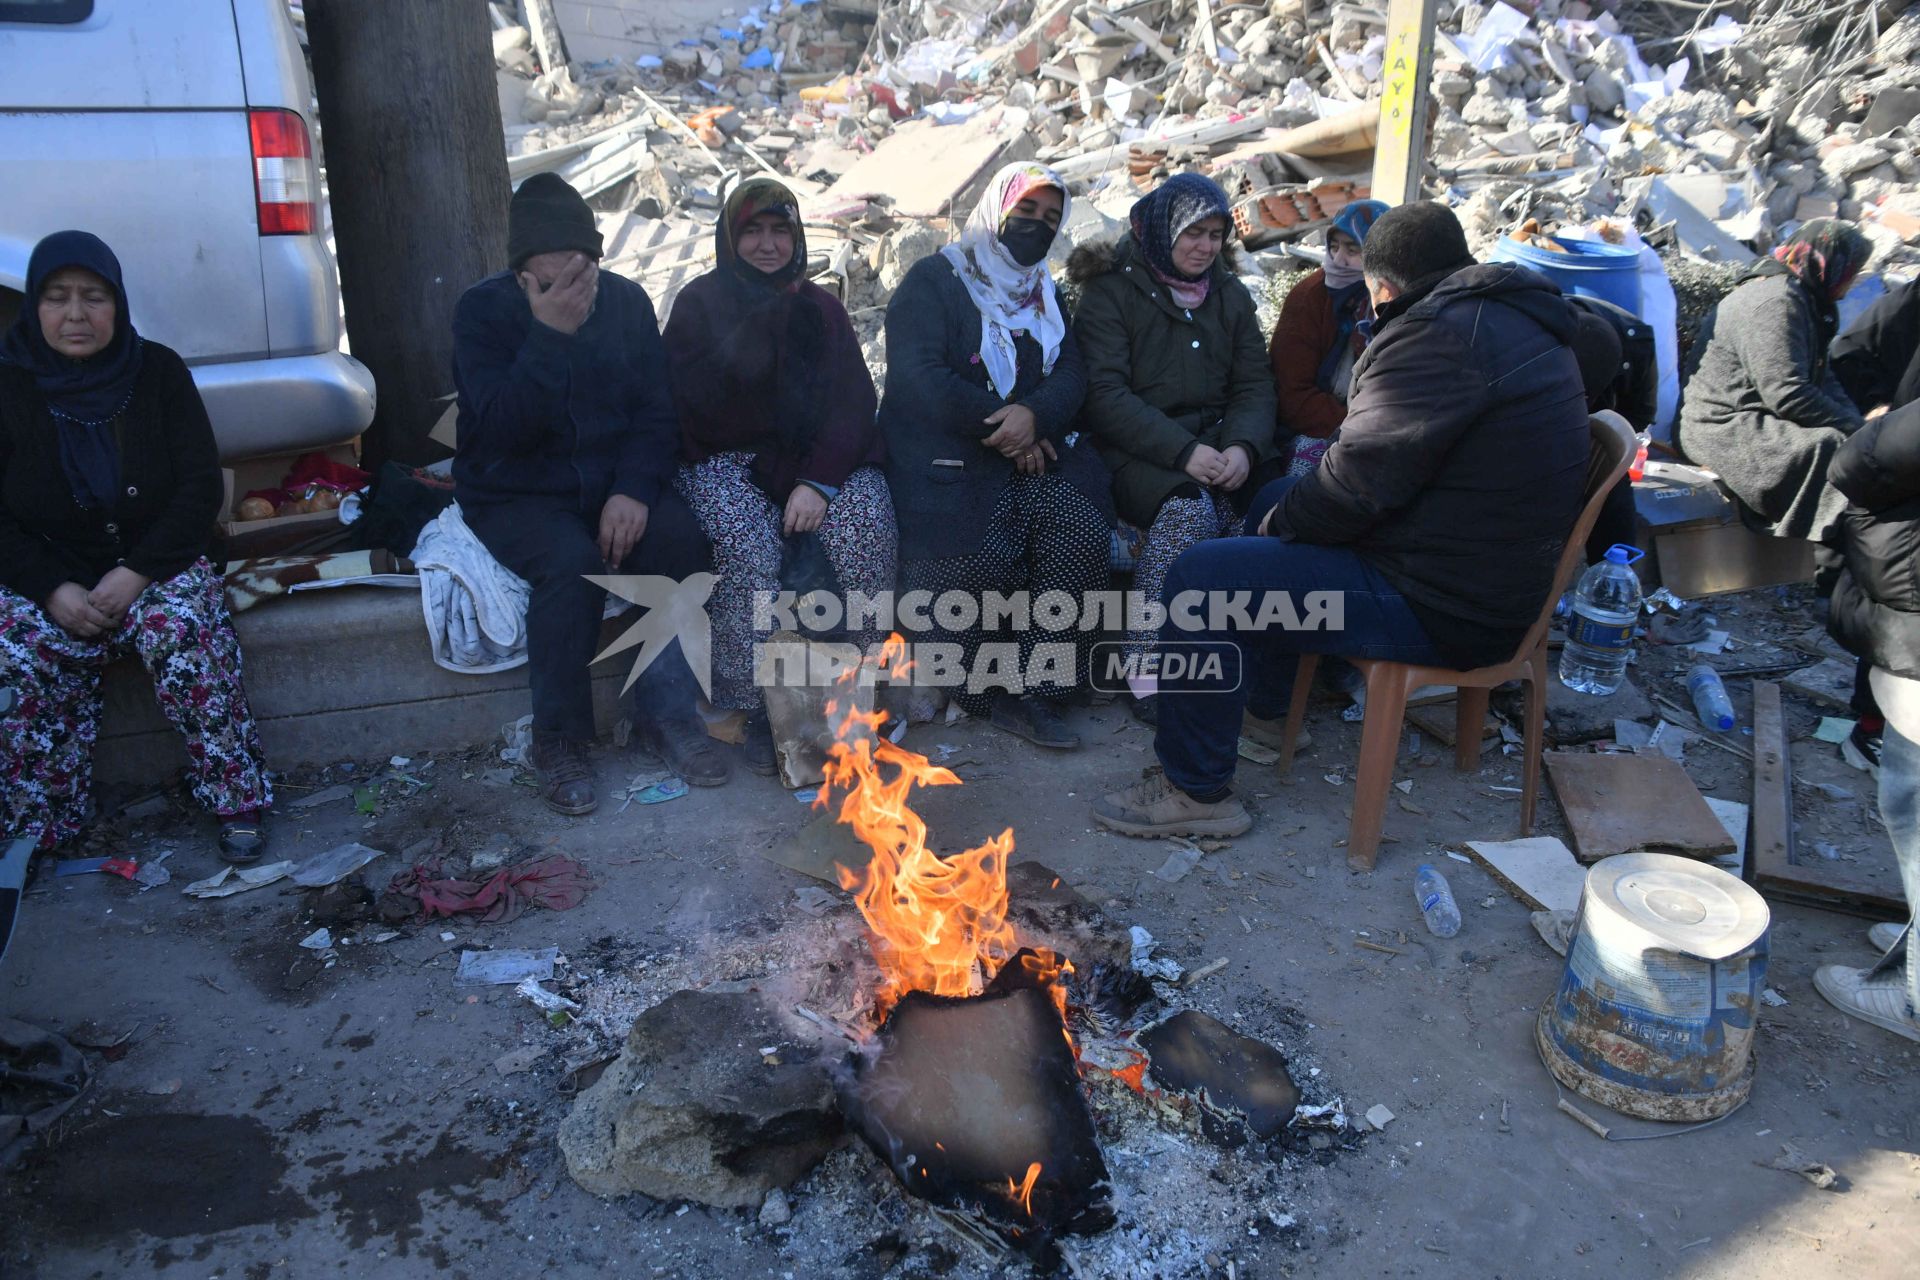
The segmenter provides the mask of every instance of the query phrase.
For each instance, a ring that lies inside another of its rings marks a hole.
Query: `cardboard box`
[[[256,558],[300,550],[325,549],[324,545],[336,530],[343,541],[346,527],[340,523],[337,509],[247,521],[233,518],[234,507],[243,490],[238,489],[235,470],[223,467],[225,500],[223,517],[218,528],[225,541],[227,561]]]

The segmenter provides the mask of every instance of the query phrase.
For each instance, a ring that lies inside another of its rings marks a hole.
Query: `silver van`
[[[97,233],[123,263],[133,320],[142,334],[177,350],[190,366],[206,403],[225,460],[293,452],[344,442],[365,429],[374,415],[374,385],[367,368],[339,350],[342,334],[336,272],[322,234],[323,213],[309,121],[311,81],[285,0],[0,0],[0,320],[8,324],[19,306],[30,249],[44,234],[71,226]]]

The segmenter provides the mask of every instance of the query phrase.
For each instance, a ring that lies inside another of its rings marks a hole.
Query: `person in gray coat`
[[[1687,386],[1675,443],[1686,457],[1716,473],[1749,511],[1748,523],[1776,537],[1827,541],[1848,502],[1826,480],[1833,454],[1863,420],[1828,365],[1827,349],[1837,330],[1836,305],[1869,259],[1872,245],[1853,224],[1836,218],[1807,221],[1724,298],[1709,321],[1699,366]]]

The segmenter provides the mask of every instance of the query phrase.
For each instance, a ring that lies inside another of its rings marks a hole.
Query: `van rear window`
[[[0,0],[0,22],[55,23],[77,23],[91,16],[94,7],[93,0]]]

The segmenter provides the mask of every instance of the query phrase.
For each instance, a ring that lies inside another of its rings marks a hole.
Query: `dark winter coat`
[[[1874,302],[1831,346],[1833,369],[1852,402],[1863,410],[1886,404],[1897,408],[1920,400],[1920,281],[1914,281],[1893,290]]]
[[[1351,547],[1404,594],[1446,661],[1464,667],[1508,659],[1547,601],[1561,549],[1580,511],[1591,447],[1584,390],[1575,356],[1566,345],[1574,333],[1574,317],[1551,280],[1522,266],[1493,264],[1468,267],[1383,307],[1375,335],[1356,365],[1345,422],[1316,470],[1295,483],[1273,515],[1269,532],[1294,541]]]
[[[784,291],[748,288],[723,266],[694,279],[678,292],[663,337],[674,367],[674,393],[686,459],[695,464],[725,451],[754,454],[753,474],[771,500],[783,504],[797,481],[838,490],[857,467],[881,462],[883,452],[875,418],[877,399],[857,336],[841,301],[804,279]]]
[[[1254,465],[1276,456],[1275,394],[1263,336],[1251,295],[1220,259],[1213,266],[1208,296],[1199,309],[1188,313],[1153,276],[1129,236],[1112,243],[1082,246],[1071,255],[1066,273],[1080,288],[1073,328],[1087,372],[1088,389],[1083,419],[1112,475],[1114,502],[1122,518],[1145,529],[1166,499],[1192,479],[1181,468],[1200,443],[1218,449],[1240,443]]]
[[[1862,418],[1827,366],[1826,348],[1833,335],[1807,291],[1795,277],[1783,273],[1752,278],[1739,285],[1719,303],[1702,336],[1704,348],[1698,368],[1687,384],[1675,442],[1688,459],[1715,472],[1772,536],[1819,540],[1836,523],[1847,502],[1826,483],[1833,455]]]
[[[1900,677],[1920,679],[1920,401],[1867,422],[1835,453],[1829,480],[1850,502],[1839,526],[1843,566],[1832,596],[1830,631],[1849,651]]]
[[[948,259],[936,253],[913,265],[892,296],[885,321],[887,369],[878,417],[887,452],[886,475],[896,511],[902,560],[942,558],[973,553],[984,539],[985,520],[1014,471],[1013,462],[981,443],[996,429],[984,420],[1011,401],[1034,412],[1039,437],[1052,443],[1059,457],[1052,468],[1111,516],[1107,473],[1086,438],[1069,445],[1085,391],[1085,374],[1071,328],[1065,334],[1052,371],[1043,376],[1040,344],[1023,335],[1016,339],[1019,372],[1012,397],[1003,401],[991,386],[980,358],[981,316]]]
[[[640,285],[602,269],[593,312],[574,335],[565,335],[538,322],[512,272],[499,272],[470,287],[457,303],[454,321],[454,377],[459,400],[454,474],[460,503],[467,508],[529,499],[567,506],[593,521],[613,493],[651,505],[674,468],[679,441],[668,363],[651,302]]]
[[[150,579],[163,580],[179,573],[208,551],[224,492],[216,442],[203,403],[185,363],[169,348],[146,339],[142,364],[129,402],[115,425],[119,451],[118,493],[109,508],[85,508],[76,501],[61,462],[57,426],[31,374],[14,366],[0,366],[0,584],[39,605],[67,581],[91,590],[108,571],[121,564]]]
[[[1268,356],[1275,383],[1279,433],[1327,440],[1339,429],[1347,410],[1346,400],[1319,385],[1321,366],[1327,362],[1341,330],[1323,268],[1317,268],[1293,286],[1285,298],[1269,345]]]

